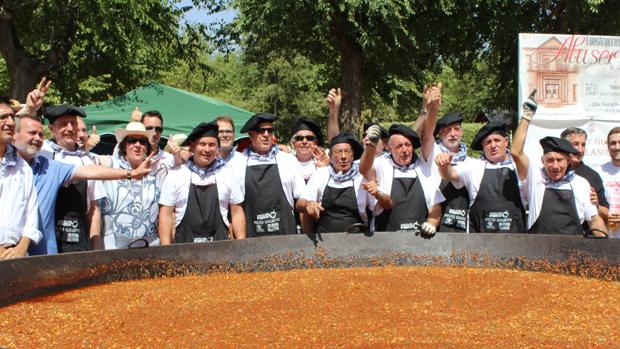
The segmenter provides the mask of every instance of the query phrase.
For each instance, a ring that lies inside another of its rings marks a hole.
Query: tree
[[[364,98],[376,93],[387,99],[394,88],[404,81],[423,81],[423,70],[437,68],[440,64],[437,54],[439,45],[448,46],[465,59],[473,55],[466,46],[479,39],[475,34],[457,41],[449,38],[458,29],[447,25],[456,15],[450,11],[450,1],[421,1],[419,7],[410,2],[403,2],[384,0],[321,0],[315,1],[237,0],[232,3],[239,11],[239,15],[233,26],[225,27],[223,31],[229,35],[231,29],[239,31],[232,37],[240,37],[247,58],[259,62],[271,52],[279,52],[285,56],[300,53],[316,63],[331,67],[336,76],[340,76],[340,85],[343,89],[341,129],[357,131]],[[419,90],[414,88],[406,98],[419,100]]]
[[[0,9],[0,52],[5,61],[10,80],[8,93],[15,98],[23,98],[42,76],[47,76],[54,81],[54,87],[65,101],[76,103],[86,103],[123,93],[147,81],[157,79],[162,71],[170,68],[176,58],[183,58],[190,62],[201,47],[196,47],[196,38],[207,34],[204,26],[183,25],[180,21],[181,15],[189,8],[179,8],[174,4],[178,1],[158,0],[52,0],[22,1],[4,0]]]
[[[268,55],[276,52],[284,56],[299,54],[309,58],[311,62],[324,65],[337,79],[344,90],[342,129],[349,130],[357,128],[364,101],[375,104],[378,99],[382,100],[388,111],[393,107],[398,113],[414,111],[419,102],[420,88],[429,76],[436,76],[443,66],[450,66],[458,77],[463,77],[471,71],[470,77],[481,77],[484,83],[492,81],[498,84],[484,99],[489,109],[513,109],[516,104],[517,41],[519,32],[545,32],[614,35],[620,31],[620,2],[608,0],[499,1],[495,0],[429,0],[407,1],[379,0],[326,0],[304,1],[254,0],[231,0],[231,5],[240,11],[234,23],[223,27],[220,33],[223,37],[237,39],[244,51],[247,59],[261,64]],[[474,64],[483,64],[490,77],[475,75],[483,71]],[[469,80],[471,87],[477,86],[477,80]]]

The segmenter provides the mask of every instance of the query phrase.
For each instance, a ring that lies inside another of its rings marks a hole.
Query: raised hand
[[[330,111],[338,111],[340,107],[342,98],[341,90],[339,87],[338,89],[332,88],[328,93],[327,97],[326,98],[326,102]]]
[[[48,81],[44,76],[39,83],[36,89],[32,90],[26,97],[26,107],[28,108],[33,112],[38,111],[42,106],[44,102],[44,98],[48,91],[51,85],[51,81]]]
[[[381,130],[379,126],[377,125],[372,125],[367,129],[366,134],[370,143],[373,147],[377,146],[379,141],[381,138]]]
[[[97,134],[96,125],[93,125],[92,129],[92,133],[89,135],[87,143],[85,145],[85,149],[88,151],[94,148],[100,141],[100,136]]]
[[[535,95],[538,89],[534,89],[529,96],[527,100],[523,103],[522,108],[523,106],[523,116],[524,116],[526,120],[531,120],[531,119],[534,115],[536,112],[537,108],[537,104],[535,100]]]
[[[441,82],[437,83],[434,83],[429,86],[425,86],[423,92],[424,108],[427,112],[434,111],[434,112],[438,111],[441,105],[441,99],[442,97],[441,90],[443,86]]]
[[[324,167],[329,165],[330,159],[329,157],[324,150],[320,147],[316,145],[312,145],[311,151],[315,160],[315,166],[318,167]]]
[[[141,121],[142,113],[137,106],[136,106],[134,110],[132,112],[130,116],[130,121],[136,122],[140,122]]]
[[[174,142],[173,136],[174,135],[170,134],[166,147],[169,151],[171,153],[174,155],[179,154],[181,150],[181,148],[177,142],[175,140]]]

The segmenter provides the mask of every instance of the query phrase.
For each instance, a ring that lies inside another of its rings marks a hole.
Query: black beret
[[[72,115],[79,116],[86,119],[86,113],[84,109],[71,105],[66,104],[64,105],[50,106],[45,108],[43,117],[48,120],[50,124],[53,124],[56,119],[62,116],[68,115]]]
[[[373,122],[365,122],[363,125],[363,132],[366,133],[367,129],[371,126],[375,125],[379,126],[379,127],[381,131],[381,138],[385,139],[389,137],[388,132],[387,130],[378,124]]]
[[[261,113],[253,115],[246,123],[245,123],[240,132],[242,133],[246,133],[251,130],[254,130],[257,126],[259,124],[262,122],[272,122],[276,120],[278,116],[268,113]]]
[[[539,141],[543,149],[543,153],[545,154],[549,152],[560,152],[560,153],[577,155],[578,151],[574,148],[570,142],[564,139],[556,137],[548,136],[543,138]]]
[[[399,134],[404,136],[408,138],[412,144],[414,148],[419,148],[421,144],[420,138],[416,132],[409,127],[405,125],[401,124],[391,124],[389,131],[389,135],[390,137],[395,134]]]
[[[487,136],[494,133],[498,133],[505,137],[508,133],[505,123],[500,121],[490,121],[482,127],[474,137],[471,146],[472,150],[482,151],[483,149],[482,143]]]
[[[451,124],[456,122],[461,123],[464,119],[461,113],[459,112],[449,112],[437,121],[434,133],[436,136],[440,129],[446,127]]]
[[[307,130],[312,131],[317,138],[317,145],[321,146],[324,142],[324,137],[320,127],[317,122],[312,119],[304,117],[301,117],[296,120],[292,130],[293,135],[301,130]]]
[[[334,145],[345,143],[350,144],[354,153],[354,161],[360,158],[364,150],[362,145],[355,137],[347,133],[339,134],[330,140],[329,146],[330,152]]]
[[[180,146],[187,146],[192,142],[197,140],[203,137],[213,137],[218,138],[218,130],[219,132],[218,126],[216,122],[213,121],[208,123],[201,123],[193,129],[186,139]]]

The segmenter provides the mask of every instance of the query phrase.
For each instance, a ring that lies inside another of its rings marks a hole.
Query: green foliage
[[[270,112],[279,116],[278,131],[280,136],[286,138],[290,137],[290,129],[295,118],[301,116],[308,116],[314,118],[326,127],[327,108],[324,99],[327,92],[322,86],[326,83],[321,78],[323,74],[321,65],[311,64],[308,59],[300,55],[289,57],[270,56],[263,64],[246,61],[243,56],[234,53],[225,57],[220,54],[213,56],[202,56],[201,61],[209,69],[202,74],[192,73],[186,65],[180,64],[170,73],[165,75],[163,82],[167,84],[207,95],[246,109],[258,112]]]
[[[175,6],[178,1],[158,0],[77,0],[69,1],[44,0],[10,3],[1,9],[11,17],[10,29],[14,34],[15,42],[7,41],[2,42],[2,54],[7,60],[7,66],[23,75],[23,81],[14,81],[13,84],[23,83],[34,86],[28,79],[38,80],[43,74],[52,79],[60,100],[82,104],[105,99],[125,92],[142,84],[160,77],[162,72],[170,69],[177,59],[182,59],[194,67],[196,52],[205,51],[201,38],[205,32],[205,27],[184,25],[180,20],[182,15],[187,9]],[[17,86],[12,92],[22,98],[23,91]]]

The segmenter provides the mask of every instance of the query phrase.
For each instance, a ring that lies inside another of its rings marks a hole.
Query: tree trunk
[[[333,35],[337,40],[337,44],[340,54],[342,96],[341,113],[339,120],[339,124],[341,132],[351,132],[354,136],[359,136],[360,120],[361,114],[363,87],[363,54],[361,49],[357,43],[350,36],[350,29],[341,14],[335,13],[332,21],[331,30]]]
[[[340,129],[344,132],[350,132],[359,137],[359,131],[362,102],[363,78],[363,59],[360,50],[352,48],[341,49],[341,63],[343,96],[341,108]]]
[[[10,78],[9,93],[10,97],[18,100],[23,103],[28,93],[36,87],[38,82],[43,75],[43,73],[37,71],[38,64],[34,63],[29,60],[25,60],[18,62],[11,62],[10,64],[8,60],[6,62],[7,66],[7,70],[10,74]]]

